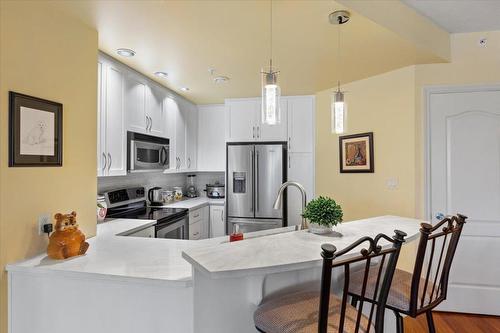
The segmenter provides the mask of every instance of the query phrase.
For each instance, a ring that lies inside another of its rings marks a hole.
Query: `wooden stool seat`
[[[254,320],[256,328],[267,333],[318,333],[318,328],[319,306],[320,292],[308,291],[300,291],[283,296],[267,299],[257,310],[254,314]],[[330,297],[328,317],[328,332],[338,332],[341,312],[341,300],[333,294]],[[346,311],[344,327],[344,332],[348,333],[355,332],[358,312],[356,308],[346,303]],[[368,332],[368,318],[362,314],[358,332],[363,333]],[[373,324],[371,324],[371,332],[375,331]]]

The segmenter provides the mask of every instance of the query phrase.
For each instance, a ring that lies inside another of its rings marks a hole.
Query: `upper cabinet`
[[[288,98],[288,138],[289,146],[288,148],[290,152],[301,152],[299,153],[313,152],[315,143],[315,130],[314,132],[315,124],[315,100],[314,96],[292,96]]]
[[[154,84],[150,83],[144,78],[133,72],[129,72],[125,77],[124,101],[127,124],[127,128],[129,131],[161,137],[165,136],[165,116],[163,110],[163,105],[166,94],[163,89]]]
[[[226,137],[227,141],[236,142],[243,141],[287,141],[287,102],[286,98],[281,98],[281,122],[276,125],[266,125],[261,123],[261,98],[249,98],[247,99],[230,99],[226,100],[226,127],[227,125]]]
[[[100,58],[98,64],[98,136],[98,144],[97,155],[98,167],[97,171],[99,176],[112,176],[125,175],[127,171],[126,154],[126,137],[123,96],[124,94],[124,68],[105,58]]]
[[[217,171],[224,172],[226,165],[226,147],[224,133],[225,109],[225,105],[221,104],[217,105],[213,104],[214,105],[202,105],[198,107],[199,111],[198,114],[198,153],[197,166],[199,171]]]
[[[186,102],[187,106],[186,107],[186,163],[186,170],[190,170],[194,171],[198,169],[197,160],[198,136],[198,119],[199,115],[197,106],[191,103]]]

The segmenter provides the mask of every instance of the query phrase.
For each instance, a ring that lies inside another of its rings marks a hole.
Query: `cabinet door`
[[[289,152],[313,152],[315,139],[314,134],[314,97],[310,96],[299,96],[297,97],[290,97],[288,100],[288,130]]]
[[[146,90],[146,114],[149,118],[149,134],[155,136],[160,137],[164,137],[165,133],[164,130],[165,126],[165,122],[163,106],[163,101],[165,98],[165,93],[158,87],[154,85],[149,85]]]
[[[197,163],[198,171],[225,171],[226,165],[226,144],[223,131],[220,129],[224,127],[225,115],[225,105],[206,105],[199,107],[198,116],[198,156]]]
[[[186,168],[186,121],[187,121],[186,117],[187,115],[185,102],[184,104],[183,101],[178,101],[177,103],[175,127],[175,155],[178,159],[177,169],[181,170]]]
[[[197,170],[197,158],[198,124],[198,110],[196,106],[190,103],[189,102],[186,114],[187,114],[186,129],[186,170]]]
[[[106,134],[106,154],[108,158],[107,174],[111,176],[126,175],[126,144],[123,101],[123,96],[124,74],[121,69],[113,64],[108,64],[106,72],[106,126],[105,130]]]
[[[287,103],[287,98],[281,98],[280,105],[281,115],[281,119],[280,123],[275,125],[271,125],[263,124],[261,120],[261,106],[259,103],[256,135],[258,141],[287,141],[288,124],[287,120],[288,116]]]
[[[103,104],[105,99],[104,92],[103,82],[105,82],[105,71],[103,70],[104,66],[100,60],[98,63],[98,88],[97,97],[98,95],[97,104],[97,176],[105,176],[106,170],[107,158],[105,148],[105,132],[104,132],[106,124],[105,121],[105,107]]]
[[[189,225],[189,239],[192,240],[199,240],[201,237],[201,230],[202,224],[201,226],[201,221],[199,221]]]
[[[130,73],[131,74],[126,75],[124,81],[124,106],[127,126],[125,127],[130,131],[140,133],[147,133],[146,108],[145,106],[146,86],[145,82],[135,75]]]
[[[246,99],[242,100],[228,100],[226,113],[228,130],[227,141],[255,141],[257,134],[256,123],[259,110],[259,103],[257,99]]]
[[[227,233],[225,233],[224,210],[224,206],[215,205],[211,205],[210,208],[210,238],[223,236]]]
[[[201,208],[202,212],[202,216],[201,225],[202,225],[201,232],[201,239],[204,239],[209,238],[210,230],[210,217],[209,206],[204,206],[206,207]]]
[[[288,181],[295,181],[303,185],[306,191],[308,201],[314,197],[314,168],[313,153],[289,153],[288,160]],[[291,188],[287,191],[288,209],[288,225],[301,225],[301,219],[302,201],[300,192],[295,189]]]

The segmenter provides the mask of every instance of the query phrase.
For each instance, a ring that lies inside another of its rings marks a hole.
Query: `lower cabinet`
[[[206,206],[201,208],[190,210],[189,215],[189,239],[192,240],[205,239],[209,237],[209,210],[208,206]]]
[[[138,237],[155,238],[155,227],[153,226],[146,228],[138,231],[127,234],[125,236]]]
[[[225,231],[224,210],[224,205],[210,205],[210,238],[218,237],[226,235]]]

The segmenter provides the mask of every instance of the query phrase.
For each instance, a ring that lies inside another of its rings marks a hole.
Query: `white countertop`
[[[154,206],[157,207],[180,208],[186,208],[190,210],[192,210],[200,208],[209,205],[224,205],[225,201],[225,199],[214,199],[206,197],[196,197],[198,198],[184,199],[186,200],[177,201],[167,204],[163,206]]]
[[[188,248],[183,251],[183,257],[192,264],[194,268],[208,274],[211,278],[240,277],[255,274],[272,273],[321,266],[320,246],[324,243],[332,243],[340,250],[346,247],[361,237],[366,236],[374,237],[379,233],[384,233],[392,237],[396,228],[407,233],[407,242],[418,238],[421,220],[392,216],[383,216],[344,223],[334,228],[335,233],[324,235],[312,234],[306,230],[290,232],[249,239],[232,243],[215,244],[204,247]]]

